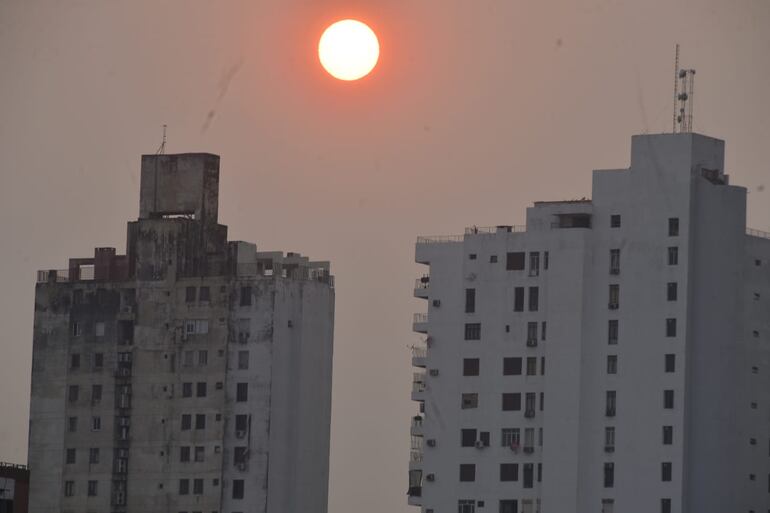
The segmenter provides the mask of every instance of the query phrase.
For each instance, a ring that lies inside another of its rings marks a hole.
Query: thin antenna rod
[[[673,133],[676,133],[677,129],[677,112],[678,90],[679,59],[679,45],[677,42],[675,52],[675,62],[674,85],[674,95],[672,129]]]
[[[165,124],[164,123],[163,128],[162,142],[156,153],[156,155],[162,155],[165,153],[165,149],[167,138],[166,139],[167,125]]]

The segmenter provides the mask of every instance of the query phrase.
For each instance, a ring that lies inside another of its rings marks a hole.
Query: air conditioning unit
[[[430,376],[435,377],[439,375],[439,370],[437,369],[430,369],[429,372]]]
[[[608,308],[611,310],[615,310],[619,308],[619,304],[617,303],[609,303]]]
[[[613,275],[619,275],[620,273],[620,269],[618,268],[611,268],[610,270],[610,274]]]
[[[244,344],[242,343],[247,343],[248,340],[250,335],[249,333],[241,332],[238,335],[238,342]]]
[[[425,478],[426,480],[431,482],[435,481],[435,475],[432,473],[428,473]]]
[[[426,442],[429,447],[435,447],[436,445],[436,440],[434,439],[428,439],[427,442]]]
[[[516,443],[512,443],[510,446],[510,450],[514,452],[514,453],[518,453],[519,449],[519,445]]]
[[[613,446],[607,445],[606,447],[605,445],[604,451],[608,453],[612,453],[615,451],[615,447]]]
[[[476,440],[474,446],[478,449],[482,449],[486,447],[485,443],[481,440]]]
[[[525,446],[523,450],[525,452],[523,453],[532,454],[534,451],[534,447],[530,446]]]
[[[122,307],[122,312],[126,314],[132,314],[134,313],[134,309],[133,306],[129,305],[126,305]]]
[[[441,301],[437,299],[435,299],[432,301],[432,305],[435,307],[440,307],[441,305]]]
[[[528,337],[526,344],[529,347],[536,347],[538,343],[537,338],[533,337],[529,338]]]
[[[241,462],[237,464],[237,467],[239,471],[246,471],[248,468],[247,463],[243,462]]]
[[[528,418],[533,418],[535,415],[535,410],[533,409],[527,409],[525,412],[525,417]]]
[[[606,416],[609,417],[614,417],[616,412],[614,407],[612,407],[606,409]]]
[[[244,430],[239,430],[237,431],[236,432],[236,438],[241,439],[246,437],[246,431]]]

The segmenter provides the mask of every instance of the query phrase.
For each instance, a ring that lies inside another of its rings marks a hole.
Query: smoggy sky
[[[417,410],[411,399],[410,345],[420,340],[411,330],[411,314],[427,306],[412,297],[413,281],[425,268],[413,262],[416,235],[461,233],[467,225],[523,224],[525,208],[535,200],[590,198],[591,169],[628,167],[631,134],[671,130],[674,44],[682,44],[682,64],[696,69],[694,130],[727,140],[727,173],[749,189],[749,226],[770,231],[770,171],[766,155],[770,125],[770,4],[765,0],[525,0],[262,0],[202,1],[0,0],[0,284],[0,459],[25,463],[35,270],[65,267],[68,256],[91,256],[94,246],[125,248],[125,222],[138,216],[140,155],[158,149],[162,124],[169,124],[167,153],[201,151],[221,154],[220,220],[230,228],[230,239],[254,241],[261,250],[297,251],[332,262],[337,294],[331,458],[330,512],[405,512],[410,418]],[[382,52],[379,66],[363,81],[345,84],[326,75],[316,60],[316,42],[327,23],[352,16],[370,24],[380,38]]]

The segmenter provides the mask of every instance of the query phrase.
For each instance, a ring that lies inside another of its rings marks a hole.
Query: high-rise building
[[[227,227],[218,223],[219,157],[211,154],[145,155],[142,159],[139,220],[128,223],[127,255],[117,255],[114,248],[97,248],[93,258],[71,258],[65,271],[40,271],[36,288],[29,449],[31,478],[30,513],[76,512],[149,513],[327,512],[327,499],[334,304],[334,290],[328,262],[314,262],[296,253],[259,252],[253,243],[227,241]]]
[[[29,472],[26,466],[12,463],[0,462],[0,513],[28,513],[28,507],[29,477]]]
[[[413,396],[421,413],[413,418],[408,502],[426,513],[679,513],[766,512],[770,504],[770,234],[746,229],[746,188],[730,185],[724,166],[724,141],[690,133],[633,136],[630,168],[593,172],[593,199],[537,202],[527,210],[526,226],[471,227],[463,235],[417,238],[416,260],[430,269],[415,285],[415,296],[427,299],[428,313],[415,315],[413,330],[425,334],[425,346],[413,348]]]

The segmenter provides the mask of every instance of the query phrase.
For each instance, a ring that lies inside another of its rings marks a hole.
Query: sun
[[[362,22],[351,19],[345,19],[334,23],[326,29],[319,40],[318,49],[319,59],[325,70],[335,78],[346,81],[353,81],[362,78],[370,73],[378,62],[379,56],[379,42],[377,36],[371,28]]]

